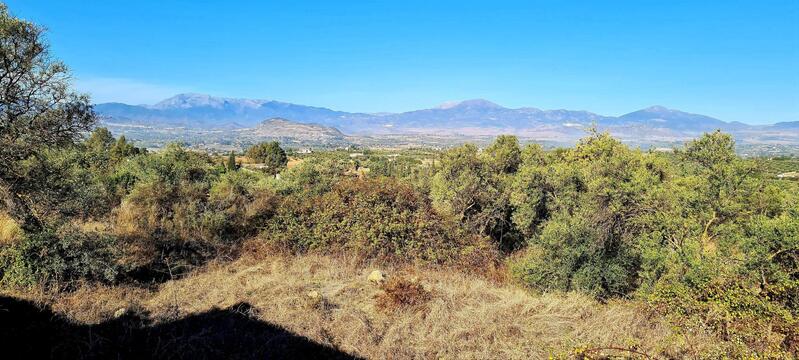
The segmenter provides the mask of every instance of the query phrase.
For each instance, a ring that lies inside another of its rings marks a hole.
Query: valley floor
[[[307,345],[318,347],[310,350],[314,355],[386,359],[425,358],[507,359],[570,357],[581,352],[637,357],[634,353],[611,348],[633,349],[643,354],[671,357],[689,356],[703,341],[674,336],[662,318],[650,314],[643,305],[630,301],[613,301],[604,305],[577,293],[533,295],[513,285],[501,284],[448,269],[383,268],[388,277],[415,278],[432,295],[423,306],[385,308],[377,305],[382,287],[366,279],[375,266],[356,266],[354,261],[326,256],[306,255],[295,257],[244,258],[232,263],[208,266],[183,279],[167,282],[152,290],[126,287],[87,287],[57,296],[31,293],[4,293],[5,299],[15,298],[44,306],[68,323],[96,329],[97,334],[120,318],[136,318],[140,327],[144,319],[170,330],[169,338],[153,332],[128,337],[158,337],[158,344],[149,344],[150,350],[162,355],[184,357],[191,352],[213,356],[214,347],[259,347],[239,350],[243,356],[258,354],[282,354],[288,357],[308,351]],[[222,311],[248,320],[267,324],[278,332],[248,332],[235,323],[220,326],[197,320]],[[240,337],[231,342],[226,336]],[[142,346],[129,340],[129,346]],[[129,333],[117,328],[116,333]]]

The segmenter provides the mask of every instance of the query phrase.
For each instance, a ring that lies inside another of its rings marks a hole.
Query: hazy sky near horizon
[[[47,27],[53,54],[71,66],[78,89],[91,93],[96,102],[152,103],[181,92],[197,92],[220,96],[270,99],[358,112],[396,112],[432,107],[445,101],[484,98],[508,107],[586,110],[606,115],[618,115],[656,104],[733,121],[756,123],[799,121],[799,1],[649,1],[429,1],[149,1],[7,0],[11,13]]]

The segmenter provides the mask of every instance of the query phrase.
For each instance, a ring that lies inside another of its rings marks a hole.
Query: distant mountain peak
[[[202,107],[221,108],[227,105],[234,105],[239,107],[252,108],[258,107],[270,101],[255,99],[242,99],[222,97],[218,97],[206,94],[194,93],[181,93],[161,101],[151,106],[149,108],[162,110],[165,109],[186,109],[198,107]]]
[[[483,99],[469,99],[471,100],[445,102],[438,107],[438,109],[479,109],[502,109],[503,107],[497,104],[487,100]]]
[[[693,131],[697,132],[708,131],[737,125],[731,125],[721,120],[704,115],[691,113],[667,108],[662,106],[652,106],[647,108],[623,115],[617,118],[616,122],[644,124],[653,124],[652,126],[659,128],[667,128],[673,131]]]
[[[684,117],[699,117],[709,119],[718,120],[707,116],[703,115],[686,112],[680,110],[672,109],[662,106],[658,105],[654,105],[634,112],[623,115],[620,117],[637,117],[664,116],[675,117],[673,116]]]
[[[198,106],[207,106],[214,103],[218,103],[222,100],[220,98],[216,98],[206,94],[192,93],[182,93],[163,100],[153,105],[152,108],[158,109],[175,108],[188,108]]]
[[[208,94],[189,92],[185,93],[180,93],[173,96],[171,97],[174,98],[210,98],[214,97]]]
[[[659,105],[654,105],[641,110],[643,111],[657,113],[667,112],[671,112],[676,111]]]

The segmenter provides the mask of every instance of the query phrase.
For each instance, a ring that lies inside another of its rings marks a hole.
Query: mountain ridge
[[[165,126],[207,129],[239,129],[256,127],[266,119],[280,118],[299,123],[312,124],[333,128],[350,135],[425,134],[493,135],[507,133],[550,139],[571,140],[585,135],[585,128],[595,126],[623,139],[643,138],[670,141],[693,137],[704,132],[716,130],[746,132],[750,136],[765,131],[790,130],[796,128],[794,121],[767,125],[753,125],[737,122],[728,122],[705,115],[691,113],[656,105],[617,116],[607,116],[584,110],[570,110],[566,109],[544,110],[533,107],[508,108],[485,99],[474,99],[444,103],[436,107],[395,113],[377,113],[373,114],[341,111],[320,107],[301,105],[273,100],[220,97],[195,93],[174,95],[153,105],[131,105],[120,103],[97,104],[95,110],[107,124]]]

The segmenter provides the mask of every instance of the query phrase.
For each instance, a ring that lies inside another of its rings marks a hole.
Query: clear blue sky
[[[199,92],[222,96],[264,98],[349,111],[402,111],[430,107],[449,100],[485,98],[505,106],[582,109],[613,116],[656,104],[734,121],[761,123],[799,120],[799,1],[683,1],[679,0],[583,1],[406,1],[132,1],[12,0],[7,2],[13,14],[47,26],[54,54],[71,66],[80,89],[91,93],[96,102],[152,103],[178,92]]]

